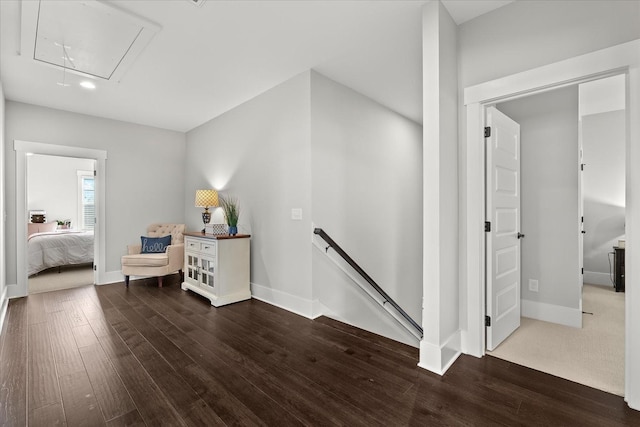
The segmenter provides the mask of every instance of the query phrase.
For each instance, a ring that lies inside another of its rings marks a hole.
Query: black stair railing
[[[370,286],[383,297],[386,303],[387,302],[419,332],[421,337],[423,336],[423,328],[416,322],[381,288],[345,251],[321,228],[314,228],[314,234],[318,235],[330,245],[325,249],[333,248],[337,254],[341,256],[354,270],[368,282]]]

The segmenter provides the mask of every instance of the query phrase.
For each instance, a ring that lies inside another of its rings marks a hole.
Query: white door
[[[487,322],[486,333],[488,350],[493,350],[520,325],[520,281],[521,246],[520,221],[520,125],[493,107],[486,109],[486,124],[490,129],[490,136],[486,138],[486,220],[490,222],[490,231],[486,232],[487,258],[487,279],[486,306]]]

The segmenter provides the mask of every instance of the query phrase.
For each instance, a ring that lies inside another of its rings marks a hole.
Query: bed
[[[28,238],[28,275],[31,276],[49,268],[89,263],[93,263],[94,253],[94,235],[92,231],[56,230],[58,231],[40,232],[30,234]]]

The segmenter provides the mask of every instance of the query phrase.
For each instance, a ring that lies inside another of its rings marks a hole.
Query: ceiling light
[[[95,89],[96,87],[96,85],[91,81],[85,81],[87,80],[80,82],[80,86],[87,89]]]

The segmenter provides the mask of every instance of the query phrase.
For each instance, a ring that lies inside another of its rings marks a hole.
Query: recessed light
[[[84,88],[89,89],[95,89],[96,87],[96,86],[93,82],[89,81],[83,81],[79,84]]]

